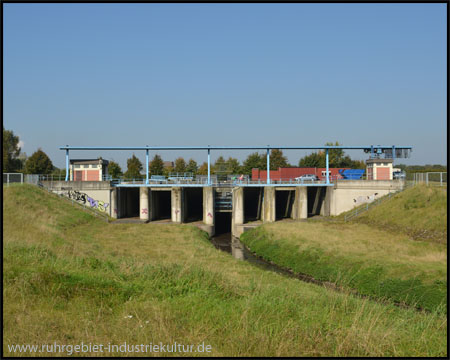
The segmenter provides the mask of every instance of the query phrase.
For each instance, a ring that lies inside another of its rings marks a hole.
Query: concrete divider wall
[[[389,180],[385,181],[377,180],[369,180],[365,181],[357,180],[343,180],[337,182],[333,187],[328,189],[327,197],[329,195],[330,215],[335,216],[352,209],[362,204],[371,202],[391,192],[395,192],[401,190],[405,183],[401,181],[393,181]]]
[[[82,182],[78,181],[44,181],[42,183],[45,188],[57,194],[61,194],[79,203],[88,207],[94,208],[111,216],[111,192],[114,190],[112,189],[109,181],[102,182],[96,181],[86,181]]]

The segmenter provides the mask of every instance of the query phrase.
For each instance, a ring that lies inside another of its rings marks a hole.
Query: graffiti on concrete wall
[[[370,202],[374,201],[378,193],[374,193],[373,195],[367,196],[360,196],[352,200],[358,204]]]
[[[106,203],[102,201],[96,200],[90,197],[86,194],[78,191],[69,191],[68,193],[68,197],[74,200],[84,204],[88,203],[92,208],[95,208],[99,210],[99,211],[106,212],[109,205],[109,203]]]

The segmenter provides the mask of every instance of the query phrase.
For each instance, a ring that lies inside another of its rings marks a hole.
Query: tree
[[[149,167],[149,171],[151,175],[163,175],[164,167],[164,163],[160,155],[156,154],[155,155],[152,160]]]
[[[344,168],[365,169],[366,166],[364,161],[360,160],[352,160],[350,156],[345,154],[343,149],[328,149],[329,159],[329,167],[340,168]],[[326,151],[320,151],[318,152],[307,155],[299,160],[299,167],[313,167],[326,168]],[[336,141],[335,143],[331,142],[327,142],[324,146],[341,146],[343,145]]]
[[[180,173],[184,173],[186,170],[186,164],[185,160],[181,157],[180,157],[175,160],[175,162],[174,171]]]
[[[264,169],[266,168],[266,160],[265,162],[266,157],[262,154],[261,155],[256,152],[251,154],[250,154],[244,162],[241,171],[243,174],[251,176],[253,168]]]
[[[282,150],[276,149],[272,149],[270,155],[270,170],[278,170],[278,168],[283,167],[290,167],[290,165],[288,162],[287,157],[284,156]]]
[[[227,165],[225,159],[222,157],[224,156],[219,156],[214,164],[215,165],[211,167],[211,173],[217,174],[220,175],[226,175],[227,171]]]
[[[235,158],[229,157],[227,161],[226,161],[228,169],[229,174],[237,174],[241,173],[241,166],[239,160]]]
[[[170,165],[166,166],[164,166],[163,170],[163,174],[166,178],[169,177],[172,172],[174,172],[174,167],[173,167]]]
[[[119,177],[123,175],[122,170],[120,166],[117,162],[114,161],[110,161],[108,165],[108,174],[114,179],[118,179]]]
[[[208,173],[208,166],[207,162],[203,162],[203,163],[199,168],[197,172],[198,175],[207,175]]]
[[[40,148],[30,156],[27,160],[25,164],[25,173],[30,174],[49,174],[53,171],[54,167],[50,159],[44,151]]]
[[[3,153],[3,172],[12,172],[17,170],[21,168],[21,163],[18,158],[20,154],[21,148],[18,146],[19,142],[19,137],[14,135],[13,131],[6,130],[3,126],[3,143],[2,147]]]
[[[127,179],[142,179],[141,170],[142,172],[143,167],[141,162],[133,153],[133,156],[127,160],[127,170],[123,176]]]
[[[196,161],[191,158],[188,163],[187,167],[186,168],[186,172],[190,172],[194,175],[196,175],[198,170],[198,166]]]
[[[323,152],[314,152],[309,155],[307,155],[299,160],[299,167],[319,167],[317,168],[325,167],[325,156]]]

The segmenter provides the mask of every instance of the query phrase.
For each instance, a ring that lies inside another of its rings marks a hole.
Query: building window
[[[77,169],[81,168],[81,165],[73,165],[74,168]]]

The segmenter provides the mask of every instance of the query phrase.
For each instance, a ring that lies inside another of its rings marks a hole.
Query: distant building
[[[172,161],[164,161],[163,163],[165,168],[168,167],[174,167],[174,162]]]
[[[102,181],[104,175],[108,175],[108,168],[109,161],[100,158],[96,159],[76,159],[70,160],[70,165],[69,169],[70,173],[70,181]]]
[[[270,170],[270,180],[289,180],[294,179],[303,175],[310,174],[316,175],[320,180],[326,180],[326,168],[300,168],[293,167],[289,168],[280,168],[277,170]],[[252,180],[266,180],[267,178],[266,170],[252,169]],[[329,168],[329,173],[330,179],[341,179],[344,178],[340,175],[339,170],[344,170],[350,168]]]
[[[370,159],[366,160],[367,172],[367,180],[393,180],[393,158],[387,158],[383,159],[379,158]]]

